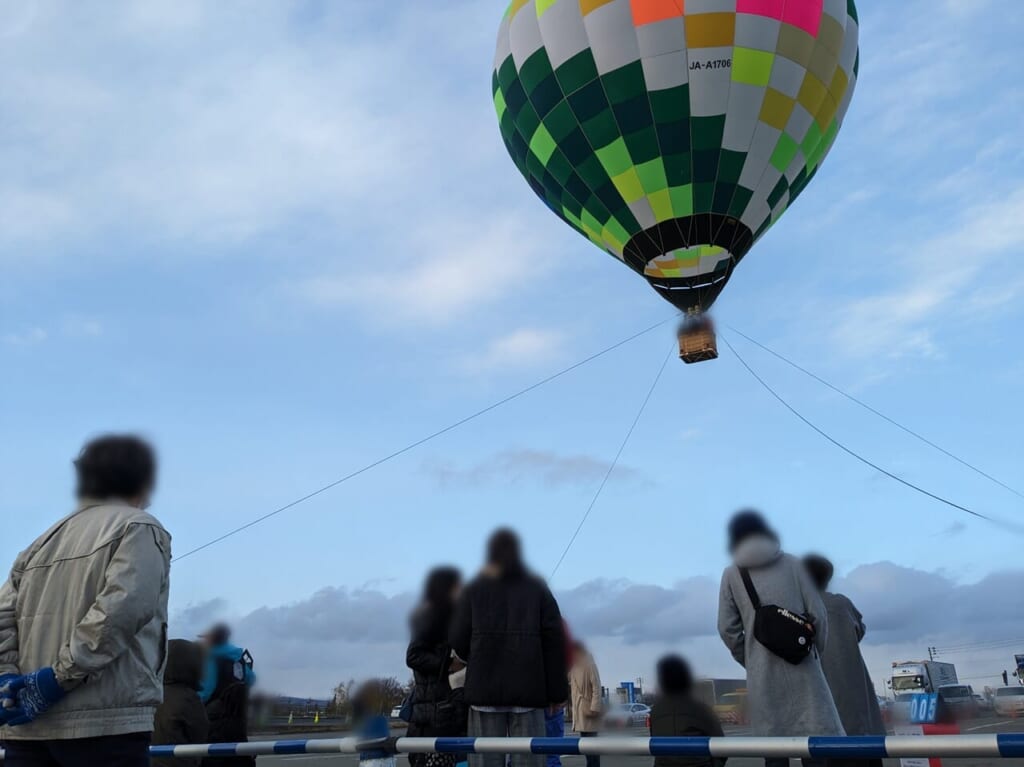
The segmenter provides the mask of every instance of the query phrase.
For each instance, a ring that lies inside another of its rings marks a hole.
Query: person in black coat
[[[198,692],[201,686],[205,662],[205,653],[203,647],[197,643],[181,639],[174,639],[168,643],[166,664],[163,683],[164,699],[155,714],[152,744],[159,745],[203,744],[207,742],[209,725],[205,709]],[[152,761],[153,767],[199,767],[201,759],[159,758]]]
[[[469,707],[469,735],[473,737],[545,737],[545,709],[565,703],[568,699],[567,656],[562,618],[555,599],[542,579],[530,573],[523,564],[518,536],[511,530],[499,529],[488,540],[486,565],[481,573],[465,589],[459,601],[450,633],[450,644],[459,659],[467,663],[465,697]],[[470,755],[472,767],[503,767],[506,759],[500,754]],[[544,767],[544,755],[512,755],[512,767]]]
[[[650,732],[653,737],[723,737],[722,725],[712,710],[693,696],[694,681],[690,667],[683,658],[670,654],[659,661],[657,667],[659,693],[652,707],[650,715]],[[655,767],[723,767],[726,759],[701,757],[657,756],[655,760]]]
[[[455,609],[455,601],[461,586],[461,575],[457,569],[450,567],[438,567],[430,572],[426,581],[422,599],[411,617],[411,640],[407,650],[406,664],[413,672],[412,714],[407,733],[408,737],[465,737],[467,726],[467,709],[462,697],[462,690],[452,690],[447,677],[461,668],[462,664],[453,659],[448,639],[449,630]],[[425,754],[410,754],[410,763],[416,767],[425,763]],[[437,755],[455,764],[454,755]]]

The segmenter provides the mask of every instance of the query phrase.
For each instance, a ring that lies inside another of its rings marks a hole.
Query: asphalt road
[[[356,767],[359,759],[354,755],[292,755],[290,756],[260,757],[257,764],[261,767],[299,767],[303,765]],[[990,717],[973,720],[962,724],[962,733],[967,734],[976,734],[1024,732],[1024,720],[1011,720]],[[962,760],[943,760],[943,765],[950,767],[1024,767],[1024,759],[966,759]],[[652,767],[653,757],[602,757],[602,767]],[[763,759],[738,758],[729,760],[728,767],[763,767]],[[579,756],[562,757],[563,767],[584,767],[585,759]],[[729,735],[744,735],[750,733],[742,728],[727,728]],[[408,767],[408,760],[403,756],[398,756],[398,767]],[[899,760],[887,760],[886,767],[899,767]],[[319,735],[315,737],[343,737],[342,733]],[[638,736],[647,735],[644,730],[636,730]],[[798,763],[794,761],[791,767],[798,767]]]

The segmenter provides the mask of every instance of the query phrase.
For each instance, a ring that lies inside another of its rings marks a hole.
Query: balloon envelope
[[[852,97],[858,68],[858,24],[854,0],[513,0],[500,25],[492,85],[503,140],[518,169],[549,208],[582,234],[644,276],[666,299],[682,310],[707,309],[721,291],[737,263],[805,188],[831,148]]]

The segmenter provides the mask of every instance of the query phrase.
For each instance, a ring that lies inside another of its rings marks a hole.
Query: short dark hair
[[[820,591],[826,591],[834,575],[834,567],[831,561],[822,555],[813,553],[805,556],[803,560],[804,566],[815,585]]]
[[[493,532],[487,543],[487,563],[498,567],[503,573],[512,575],[521,573],[525,568],[522,561],[521,546],[519,536],[509,528],[500,528]]]
[[[134,498],[152,490],[156,481],[156,458],[154,449],[144,440],[134,435],[106,435],[90,441],[85,445],[74,463],[77,476],[76,494],[80,498],[89,498],[100,500],[115,498],[125,499]]]
[[[225,623],[216,623],[199,637],[206,640],[213,646],[218,646],[229,643],[231,636],[231,628]]]
[[[657,675],[659,688],[663,694],[670,695],[689,694],[692,690],[694,683],[692,672],[690,666],[680,655],[668,655],[659,660],[657,667]]]

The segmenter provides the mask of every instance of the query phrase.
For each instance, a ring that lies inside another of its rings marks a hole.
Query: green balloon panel
[[[850,102],[858,70],[858,20],[853,0],[513,0],[500,26],[492,83],[493,95],[504,143],[519,170],[547,206],[582,235],[644,276],[664,296],[681,309],[707,308],[719,293],[736,264],[806,187],[832,146]]]

